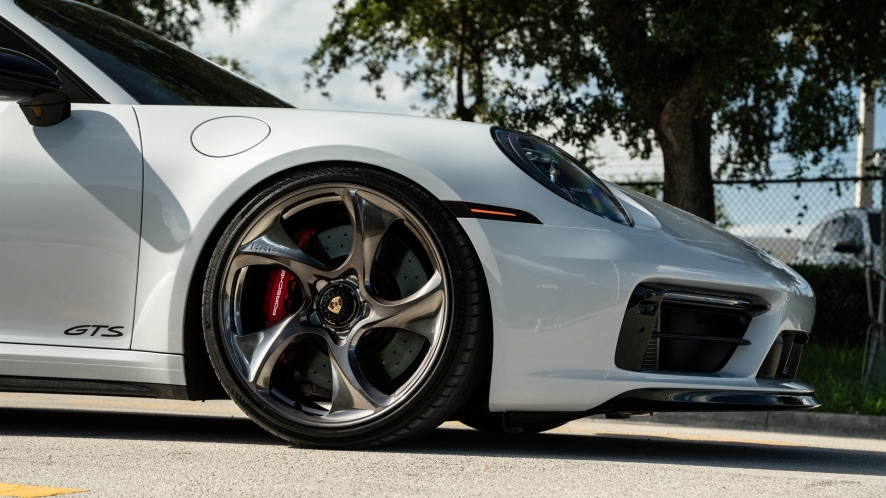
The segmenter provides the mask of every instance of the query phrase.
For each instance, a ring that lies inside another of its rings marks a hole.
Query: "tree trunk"
[[[458,42],[456,54],[456,115],[460,120],[467,121],[474,121],[475,114],[471,109],[467,107],[465,102],[464,81],[464,74],[466,53],[467,26],[468,18],[466,5],[462,4],[459,9],[460,19],[458,29]]]
[[[712,115],[707,111],[702,110],[703,98],[697,92],[687,91],[678,91],[678,95],[668,101],[659,117],[658,125],[655,130],[656,138],[662,151],[664,163],[664,201],[711,222],[715,222],[715,207],[711,168],[711,139]]]

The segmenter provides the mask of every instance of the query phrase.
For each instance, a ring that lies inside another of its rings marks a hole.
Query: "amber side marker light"
[[[540,220],[528,212],[508,207],[465,202],[461,201],[442,201],[457,218],[470,218],[489,219],[499,221],[513,222],[535,224],[542,224]]]
[[[502,216],[514,217],[518,216],[515,213],[496,211],[480,209],[472,208],[470,212],[477,214],[484,214]]]

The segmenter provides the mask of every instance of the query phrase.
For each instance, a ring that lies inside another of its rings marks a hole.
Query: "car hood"
[[[628,189],[616,186],[617,189],[648,211],[658,222],[661,226],[657,233],[683,245],[716,258],[728,260],[733,263],[738,262],[746,266],[749,272],[760,271],[772,276],[781,288],[787,290],[796,295],[812,296],[812,292],[807,282],[786,264],[745,240],[709,222],[680,209],[650,197]]]

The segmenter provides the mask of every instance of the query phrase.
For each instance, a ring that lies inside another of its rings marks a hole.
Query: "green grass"
[[[864,392],[861,387],[861,369],[863,349],[854,347],[815,344],[814,339],[804,347],[797,378],[815,387],[815,393],[822,404],[818,411],[841,413],[856,413],[868,415],[886,415],[886,384],[870,385]]]

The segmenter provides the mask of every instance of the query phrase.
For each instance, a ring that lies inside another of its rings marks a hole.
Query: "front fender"
[[[192,106],[136,106],[144,150],[144,192],[140,258],[132,349],[182,354],[185,308],[191,280],[203,277],[194,273],[199,259],[219,222],[255,187],[280,174],[310,164],[345,161],[373,166],[407,177],[441,200],[462,200],[510,207],[531,212],[548,225],[588,227],[605,221],[565,202],[524,174],[497,148],[486,125],[415,117],[289,109],[196,107]],[[226,157],[209,157],[197,151],[190,141],[193,132],[201,123],[226,116],[245,116],[266,122],[272,130],[264,142],[239,154]]]

